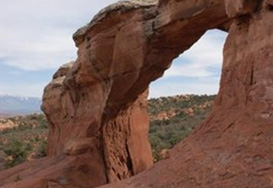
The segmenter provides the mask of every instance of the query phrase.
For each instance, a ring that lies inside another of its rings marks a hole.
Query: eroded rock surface
[[[264,187],[268,188],[273,186],[272,179],[273,171],[272,158],[273,126],[272,109],[272,69],[273,55],[272,51],[273,47],[273,13],[265,9],[258,9],[255,13],[249,14],[248,10],[244,17],[235,17],[234,21],[229,31],[229,35],[224,48],[224,59],[220,90],[211,116],[188,138],[173,149],[170,153],[170,158],[160,162],[149,170],[134,178],[124,182],[114,185],[102,186],[106,188],[151,187],[196,187],[209,188],[216,187],[227,188],[234,187],[239,188],[244,187],[253,188]]]
[[[174,0],[144,1],[123,1],[110,6],[103,10],[87,25],[77,31],[73,37],[78,48],[78,59],[61,67],[45,90],[43,101],[43,109],[50,123],[50,130],[48,151],[49,157],[37,161],[33,161],[0,173],[0,185],[5,188],[12,187],[62,188],[93,187],[122,180],[144,171],[146,171],[134,177],[116,184],[107,185],[104,187],[183,187],[224,187],[272,187],[273,182],[272,147],[272,109],[273,105],[272,92],[272,53],[273,33],[272,18],[272,0],[257,1],[229,0],[186,0],[180,1]],[[151,150],[148,141],[147,91],[150,83],[163,75],[164,71],[169,68],[173,59],[189,48],[208,30],[214,28],[230,31],[224,50],[224,60],[220,91],[212,113],[208,119],[189,137],[168,153],[168,157],[151,168],[152,162]]]

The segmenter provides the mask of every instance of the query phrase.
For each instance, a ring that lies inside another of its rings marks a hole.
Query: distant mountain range
[[[30,97],[19,97],[7,95],[0,95],[0,116],[4,116],[17,115],[24,115],[28,114],[37,113],[41,112],[40,107],[41,103],[41,99],[40,98]]]

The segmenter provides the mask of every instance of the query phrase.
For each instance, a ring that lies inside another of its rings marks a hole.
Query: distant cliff
[[[0,95],[0,116],[15,115],[22,115],[29,114],[37,112],[40,112],[41,99],[33,97],[18,97],[6,95]]]

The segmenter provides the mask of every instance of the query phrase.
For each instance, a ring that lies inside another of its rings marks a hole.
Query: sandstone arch
[[[227,21],[223,4],[219,1],[199,1],[194,4],[185,2],[177,3],[170,2],[163,7],[161,2],[158,6],[153,2],[145,4],[135,1],[131,2],[121,2],[107,8],[97,15],[91,23],[77,31],[73,36],[79,49],[79,56],[73,66],[74,70],[68,72],[64,82],[63,97],[56,96],[54,103],[65,100],[74,105],[69,112],[67,103],[63,102],[58,107],[57,119],[52,116],[52,100],[47,96],[53,94],[51,84],[45,92],[44,103],[44,110],[51,121],[62,129],[65,123],[71,133],[55,131],[51,131],[50,139],[61,137],[60,141],[49,141],[49,155],[58,154],[63,151],[63,145],[67,144],[66,136],[70,139],[68,143],[72,145],[87,137],[90,144],[100,144],[99,149],[102,154],[95,154],[102,159],[99,169],[106,169],[106,174],[107,181],[111,182],[129,177],[151,166],[152,162],[151,153],[147,138],[148,126],[148,119],[146,109],[147,88],[150,82],[160,77],[170,65],[172,60],[182,52],[187,49],[200,38],[207,29],[217,27]],[[79,127],[82,131],[74,131],[74,127]],[[69,120],[61,117],[73,117]],[[59,121],[65,119],[66,123]],[[74,134],[82,134],[75,137]],[[200,13],[195,17],[195,13]],[[191,7],[190,11],[186,10]]]
[[[61,67],[45,90],[43,108],[51,124],[49,140],[49,157],[37,162],[28,163],[4,172],[0,172],[0,185],[7,184],[3,187],[14,187],[13,174],[20,174],[22,179],[20,187],[87,187],[93,187],[127,178],[149,168],[152,164],[151,153],[147,138],[148,121],[146,109],[147,88],[150,82],[161,76],[174,58],[194,44],[208,29],[215,28],[227,30],[232,22],[224,52],[224,61],[220,92],[212,115],[196,132],[172,151],[170,159],[164,161],[140,175],[128,181],[109,187],[201,187],[247,187],[255,184],[259,187],[269,187],[272,173],[271,130],[272,121],[270,61],[272,61],[272,25],[271,0],[258,1],[230,0],[175,0],[145,1],[136,0],[120,2],[107,8],[101,12],[86,26],[77,31],[73,37],[78,48],[78,59],[74,62]]]

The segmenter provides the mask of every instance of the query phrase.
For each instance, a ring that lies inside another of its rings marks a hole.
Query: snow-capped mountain
[[[19,97],[7,95],[0,95],[0,116],[9,115],[22,115],[41,112],[40,110],[41,100],[40,98],[30,97]]]

